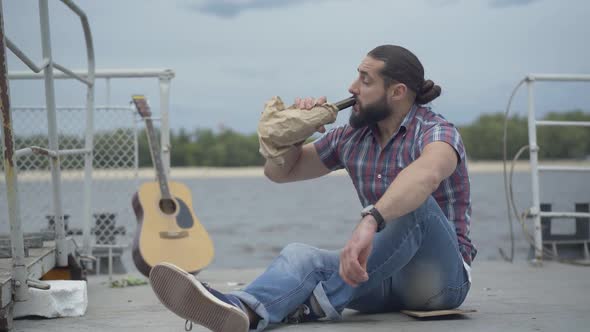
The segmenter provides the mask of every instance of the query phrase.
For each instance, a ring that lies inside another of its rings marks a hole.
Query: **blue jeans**
[[[261,317],[256,331],[261,331],[270,324],[280,322],[313,294],[329,320],[341,319],[341,312],[346,308],[354,309],[364,313],[375,313],[395,311],[403,309],[426,310],[438,310],[455,308],[461,305],[469,291],[470,285],[459,249],[455,230],[433,198],[429,197],[424,204],[414,211],[388,223],[384,230],[376,234],[367,266],[369,280],[354,288],[346,284],[339,275],[339,251],[328,251],[297,243],[287,245],[265,272],[243,290],[232,292]]]

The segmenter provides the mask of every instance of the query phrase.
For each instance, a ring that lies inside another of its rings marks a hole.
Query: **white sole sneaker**
[[[219,299],[212,294],[192,275],[170,263],[160,263],[152,268],[149,277],[152,288],[163,305],[182,318],[203,326],[215,332],[247,332],[249,329],[249,321],[247,316],[242,310]]]

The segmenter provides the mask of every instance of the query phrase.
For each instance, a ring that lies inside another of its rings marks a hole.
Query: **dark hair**
[[[424,69],[418,58],[410,51],[400,46],[392,45],[381,45],[370,51],[368,55],[375,59],[384,61],[385,65],[381,72],[381,74],[385,81],[385,86],[388,87],[395,82],[403,83],[416,94],[415,102],[420,105],[428,103],[440,96],[442,89],[432,81],[424,79]]]

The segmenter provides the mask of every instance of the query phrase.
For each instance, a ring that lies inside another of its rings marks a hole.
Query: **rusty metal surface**
[[[4,158],[6,167],[14,168],[14,144],[10,111],[10,105],[8,91],[8,83],[7,70],[5,41],[3,28],[0,28],[0,110],[2,118],[2,130],[4,146]],[[3,18],[0,14],[0,27],[3,27]],[[9,172],[8,168],[6,171]]]
[[[39,147],[33,146],[29,147],[31,148],[32,152],[39,155],[50,156],[49,150]]]

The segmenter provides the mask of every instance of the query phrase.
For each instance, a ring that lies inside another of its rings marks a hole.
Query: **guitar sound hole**
[[[175,201],[171,199],[161,199],[159,203],[159,206],[162,212],[166,214],[171,215],[175,213],[177,208]]]

